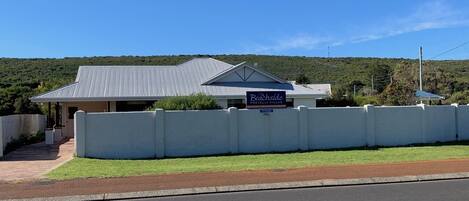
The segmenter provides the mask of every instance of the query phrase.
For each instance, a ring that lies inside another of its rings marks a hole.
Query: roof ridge
[[[178,66],[186,64],[194,61],[195,60],[210,60],[214,62],[221,63],[225,65],[228,65],[233,66],[233,65],[223,61],[215,59],[216,58],[208,57],[195,57],[187,61],[177,65]]]

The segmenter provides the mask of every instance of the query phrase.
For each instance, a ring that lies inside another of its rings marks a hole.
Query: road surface
[[[244,192],[226,193],[209,194],[182,196],[144,199],[139,199],[142,201],[183,201],[187,200],[196,201],[239,201],[243,200],[256,201],[308,201],[312,200],[331,201],[359,201],[368,200],[391,201],[405,201],[409,200],[422,201],[460,201],[469,200],[469,179],[464,179],[460,180],[451,180],[423,182],[369,185],[347,186],[335,187],[309,188],[274,190]]]

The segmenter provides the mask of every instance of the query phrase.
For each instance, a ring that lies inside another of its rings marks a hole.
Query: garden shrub
[[[166,98],[158,101],[151,107],[150,106],[149,110],[155,110],[156,108],[160,108],[166,110],[201,110],[220,109],[221,107],[217,105],[216,100],[211,96],[206,95],[202,93],[198,93],[188,96],[179,96]]]
[[[36,143],[43,142],[45,139],[45,133],[41,131],[39,131],[34,135],[26,135],[24,134],[20,135],[18,139],[14,139],[9,142],[5,147],[4,154],[8,153],[22,146]]]

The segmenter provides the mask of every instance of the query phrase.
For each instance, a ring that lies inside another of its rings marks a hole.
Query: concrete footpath
[[[454,160],[428,161],[388,164],[359,165],[341,166],[317,167],[295,169],[282,169],[234,172],[200,173],[193,173],[115,178],[100,179],[96,178],[59,181],[40,180],[40,181],[17,183],[6,183],[0,184],[0,199],[39,198],[36,200],[94,200],[149,197],[156,196],[185,195],[203,193],[225,192],[293,188],[368,184],[425,181],[436,180],[469,178],[469,159]]]

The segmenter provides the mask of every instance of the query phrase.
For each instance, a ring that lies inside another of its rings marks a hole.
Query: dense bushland
[[[146,56],[94,57],[49,59],[30,59],[0,58],[0,115],[19,113],[35,113],[39,110],[44,111],[45,107],[30,103],[28,98],[33,95],[45,92],[71,82],[75,79],[77,70],[80,65],[172,65],[181,63],[195,57],[212,57],[232,64],[236,64],[245,61],[253,65],[266,70],[282,78],[289,80],[297,80],[301,83],[331,83],[333,90],[333,99],[323,101],[324,104],[333,103],[337,105],[346,104],[346,105],[372,103],[393,105],[414,104],[413,92],[417,89],[418,60],[391,58],[330,58],[275,56],[257,55],[181,55],[179,56]],[[442,103],[449,103],[454,100],[460,103],[469,103],[463,92],[469,89],[469,60],[454,60],[449,61],[428,61],[424,63],[425,90],[450,98]]]

